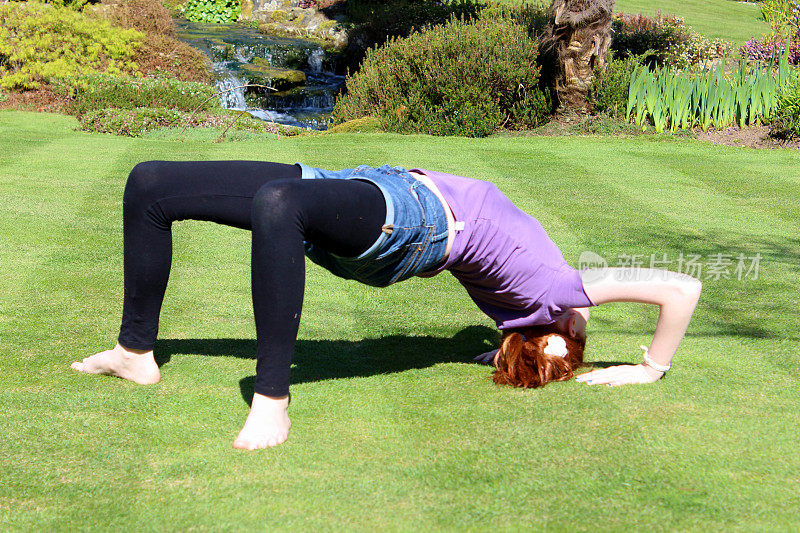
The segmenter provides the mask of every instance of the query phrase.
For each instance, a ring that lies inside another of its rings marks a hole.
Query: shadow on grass
[[[496,347],[499,338],[497,330],[484,326],[469,326],[456,333],[452,338],[425,336],[415,337],[400,335],[350,341],[334,340],[298,340],[295,349],[291,379],[292,384],[356,377],[364,377],[430,367],[436,364],[453,362],[470,363],[475,356]],[[256,341],[251,339],[166,339],[157,341],[154,353],[159,366],[166,364],[175,354],[194,354],[255,359]],[[243,398],[249,403],[253,395],[254,375],[241,380],[240,385]]]
[[[628,232],[628,237],[624,237],[626,229],[619,229],[614,249],[597,248],[609,261],[609,265],[614,267],[614,256],[638,254],[641,260],[647,263],[653,253],[657,258],[665,254],[671,263],[657,267],[690,273],[704,282],[704,288],[691,329],[697,328],[698,321],[705,326],[705,334],[745,337],[758,339],[781,338],[798,338],[793,319],[797,292],[794,281],[800,273],[800,239],[793,237],[783,239],[742,233],[732,230],[727,232],[711,231],[696,233],[658,227],[642,227],[636,232]],[[726,278],[713,277],[709,267],[720,253],[730,262],[726,268]],[[691,271],[686,265],[680,266],[677,260],[681,253],[688,261],[693,255],[702,267],[699,271]],[[744,266],[748,269],[757,261],[758,271],[737,273],[737,258],[741,253],[745,261]],[[626,332],[617,325],[603,324],[612,326],[616,332]],[[592,318],[597,325],[605,320]]]

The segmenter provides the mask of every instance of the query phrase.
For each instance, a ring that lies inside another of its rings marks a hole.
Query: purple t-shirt
[[[437,272],[447,269],[457,278],[480,309],[495,321],[499,330],[552,323],[569,308],[594,306],[585,293],[579,272],[567,264],[557,246],[553,243],[537,220],[518,208],[492,183],[453,175],[419,169],[412,169],[431,178],[452,209],[456,222],[456,232],[450,254],[446,262]]]

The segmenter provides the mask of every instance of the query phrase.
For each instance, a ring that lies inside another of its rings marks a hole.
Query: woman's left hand
[[[576,381],[584,383],[588,385],[601,385],[614,386],[630,384],[638,384],[651,383],[660,379],[665,374],[644,364],[638,364],[636,365],[624,365],[614,366],[589,372],[576,377]]]
[[[473,358],[473,361],[484,364],[493,364],[495,355],[500,350],[497,349],[484,353]]]

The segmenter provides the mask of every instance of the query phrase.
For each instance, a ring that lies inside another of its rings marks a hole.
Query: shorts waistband
[[[301,163],[295,163],[301,168],[301,179],[356,179],[374,184],[382,193],[386,206],[386,218],[383,230],[373,244],[364,252],[357,257],[340,257],[307,244],[306,253],[311,260],[342,277],[357,279],[370,285],[383,286],[429,270],[441,262],[445,252],[448,234],[446,213],[439,197],[423,182],[403,168],[386,165],[376,168],[363,165],[356,168],[333,171],[311,167]],[[412,243],[404,257],[398,257],[395,251],[404,249]]]

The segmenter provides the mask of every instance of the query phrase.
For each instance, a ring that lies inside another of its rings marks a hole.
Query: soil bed
[[[766,148],[770,149],[783,148],[797,149],[800,148],[800,141],[796,140],[788,141],[783,141],[769,137],[769,126],[757,126],[742,128],[734,126],[720,130],[710,130],[706,132],[699,131],[697,134],[697,139],[710,141],[714,143],[729,146],[733,146],[753,148]]]

